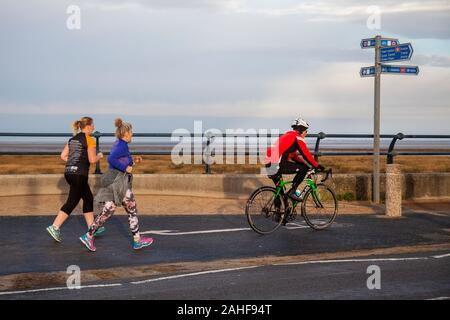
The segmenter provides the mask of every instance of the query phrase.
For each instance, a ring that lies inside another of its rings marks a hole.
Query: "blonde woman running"
[[[73,136],[65,146],[61,154],[61,159],[66,162],[64,178],[70,186],[69,194],[66,203],[62,206],[55,219],[52,225],[46,228],[48,232],[58,243],[62,240],[60,228],[70,215],[81,199],[83,199],[83,212],[88,228],[91,226],[94,220],[93,213],[93,196],[88,181],[88,177],[90,165],[95,163],[104,157],[102,153],[96,154],[96,143],[91,135],[95,129],[93,119],[89,117],[84,117],[73,123]],[[97,235],[103,231],[100,229]]]

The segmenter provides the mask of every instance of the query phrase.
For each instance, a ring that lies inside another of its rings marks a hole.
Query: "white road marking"
[[[231,228],[229,229],[219,229],[207,230],[189,231],[167,230],[152,230],[141,232],[139,233],[144,234],[168,235],[187,235],[204,234],[217,233],[230,232],[249,231],[252,229],[250,228]],[[309,228],[309,226],[303,224],[295,223],[288,223],[285,227],[286,229],[291,230],[305,228]]]
[[[90,288],[100,288],[107,287],[120,286],[123,284],[119,283],[115,283],[117,284],[112,284],[94,285],[80,286],[80,288],[78,289],[70,289],[67,287],[60,287],[48,288],[36,289],[17,291],[12,291],[0,292],[0,295],[24,294],[27,293],[44,292],[48,291],[67,290],[76,290]]]
[[[230,232],[245,231],[252,230],[249,228],[236,228],[232,229],[224,229],[206,230],[194,231],[182,232],[178,232],[178,230],[152,230],[148,231],[140,232],[140,234],[147,234],[168,235],[185,235],[202,234],[215,233]]]
[[[274,266],[295,265],[316,264],[337,263],[359,262],[372,262],[393,261],[399,261],[420,260],[426,260],[430,258],[426,257],[410,257],[408,258],[384,258],[362,259],[349,259],[327,260],[317,260],[311,261],[297,262],[287,263],[277,264],[273,264]]]
[[[209,234],[216,233],[235,232],[246,231],[250,231],[253,229],[245,227],[247,228],[236,228],[220,229],[204,230],[190,231],[168,230],[152,230],[141,232],[139,233],[144,234],[151,234],[156,235],[173,236],[188,235]],[[304,222],[288,222],[284,228],[288,230],[302,229],[306,229],[311,228]],[[336,223],[334,225],[335,227],[344,226]]]
[[[116,284],[106,284],[102,285],[102,284],[97,285],[93,285],[81,286],[80,289],[90,288],[94,288],[109,287],[121,286],[123,284],[119,283],[114,283]]]
[[[269,264],[273,266],[300,265],[315,264],[340,263],[357,262],[371,262],[394,261],[427,260],[431,258],[442,258],[450,256],[450,254],[445,254],[443,255],[439,255],[428,257],[416,257],[394,258],[383,258],[361,259],[348,259],[326,260],[318,260],[310,261],[275,264]],[[210,270],[206,271],[184,274],[177,275],[132,282],[130,283],[135,285],[140,284],[165,280],[175,279],[194,276],[242,270],[263,267],[269,265],[256,265],[252,266],[234,268]],[[12,291],[0,292],[0,296],[5,295],[22,294],[29,293],[44,292],[62,290],[78,290],[76,289],[70,289],[67,287],[55,287],[53,288],[46,288],[17,291]],[[114,283],[112,284],[104,284],[81,286],[80,289],[109,287],[122,286],[122,283]],[[443,300],[450,299],[450,297],[439,297],[428,300]],[[161,230],[164,231],[173,231],[171,230]],[[212,229],[207,231],[213,231]]]
[[[199,272],[170,276],[158,278],[149,279],[140,281],[132,282],[131,283],[136,285],[146,283],[159,281],[166,280],[188,277],[201,275],[219,273],[226,272],[243,270],[248,269],[260,267],[261,266],[249,266],[247,267],[231,268],[225,269],[211,270]]]
[[[437,259],[441,258],[450,257],[450,253],[446,254],[433,256],[433,258],[439,258]]]
[[[0,295],[7,295],[16,294],[31,293],[45,291],[51,291],[69,289],[66,287],[58,287],[54,288],[50,288],[36,289],[31,290],[15,291],[0,292]]]
[[[309,226],[305,224],[301,224],[292,222],[288,223],[287,223],[285,227],[286,229],[291,230],[305,228],[309,228]]]

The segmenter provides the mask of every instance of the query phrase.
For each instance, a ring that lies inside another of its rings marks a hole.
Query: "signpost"
[[[419,71],[419,67],[417,66],[411,66],[391,65],[382,65],[381,69],[381,73],[390,74],[412,75],[418,75]]]
[[[381,73],[384,74],[389,74],[418,75],[419,71],[419,67],[417,66],[413,66],[391,65],[386,65],[382,64],[381,67]],[[360,76],[363,77],[371,77],[375,76],[375,69],[374,65],[369,67],[362,67],[360,71]]]
[[[361,67],[360,74],[361,77],[368,77],[375,76],[375,67],[373,66],[369,66],[371,67]]]
[[[371,38],[367,39],[362,39],[360,45],[362,49],[373,48],[375,47],[376,43],[376,38]],[[399,43],[398,39],[390,38],[382,38],[380,39],[381,43],[381,46],[384,47],[397,46]]]
[[[375,69],[374,92],[374,146],[373,169],[373,200],[376,204],[380,204],[380,94],[381,60],[380,56],[381,48],[381,36],[376,36],[375,55]]]
[[[381,48],[381,62],[392,62],[397,61],[410,60],[411,57],[413,53],[413,51],[412,47],[410,43],[405,43],[407,44],[402,44],[397,46]]]
[[[360,45],[362,49],[375,48],[375,62],[374,66],[364,67],[360,68],[360,77],[374,77],[374,140],[373,147],[374,151],[373,164],[373,203],[380,204],[380,90],[381,74],[391,74],[418,75],[420,69],[416,66],[399,66],[384,64],[381,62],[389,62],[409,60],[414,52],[411,43],[400,44],[398,39],[382,38],[379,34],[374,38],[362,39]]]

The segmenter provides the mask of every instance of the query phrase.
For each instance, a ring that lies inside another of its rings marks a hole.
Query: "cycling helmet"
[[[294,128],[298,127],[302,127],[306,129],[309,128],[309,124],[303,119],[299,117],[292,121],[291,127]]]

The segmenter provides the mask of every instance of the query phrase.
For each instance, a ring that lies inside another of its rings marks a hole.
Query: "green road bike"
[[[284,225],[295,220],[299,204],[301,208],[301,214],[308,225],[315,230],[321,230],[325,229],[331,225],[335,219],[338,211],[338,203],[334,191],[324,183],[332,173],[331,169],[322,172],[327,175],[317,183],[318,176],[315,170],[312,169],[307,172],[305,179],[306,185],[300,194],[298,202],[288,197],[286,190],[286,186],[292,184],[292,181],[285,181],[281,179],[276,188],[269,186],[264,186],[257,189],[252,193],[247,202],[245,212],[249,224],[253,230],[260,234],[269,234],[273,232],[283,224]]]

